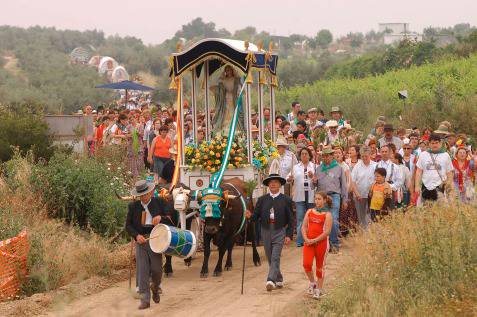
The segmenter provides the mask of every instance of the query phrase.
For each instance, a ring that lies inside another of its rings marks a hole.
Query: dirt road
[[[265,281],[268,270],[268,266],[263,253],[263,248],[259,248],[259,252],[262,257],[262,267],[254,267],[251,258],[251,247],[247,246],[247,256],[245,278],[245,294],[240,296],[241,271],[243,247],[234,247],[233,270],[228,272],[224,271],[221,277],[210,277],[206,279],[200,279],[199,274],[202,258],[201,252],[190,267],[185,267],[182,260],[174,258],[174,276],[163,280],[163,292],[160,304],[151,303],[151,308],[145,311],[137,311],[139,301],[133,298],[133,294],[128,288],[128,282],[122,282],[99,293],[84,297],[67,304],[59,302],[53,305],[51,310],[46,316],[154,316],[161,315],[170,317],[187,315],[187,317],[202,316],[261,316],[302,315],[301,304],[308,299],[304,296],[304,289],[308,285],[302,269],[302,250],[290,245],[284,249],[282,257],[282,270],[285,280],[285,286],[282,290],[278,290],[268,293],[265,289]],[[331,285],[336,277],[333,273],[346,252],[346,249],[341,255],[328,255],[327,266],[328,285]],[[209,271],[213,271],[216,262],[217,252],[212,252]]]

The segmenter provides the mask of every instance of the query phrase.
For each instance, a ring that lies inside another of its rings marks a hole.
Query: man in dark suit
[[[281,253],[284,244],[288,244],[292,240],[293,234],[293,225],[292,200],[287,196],[280,193],[280,189],[287,181],[277,174],[270,174],[263,182],[264,186],[268,186],[270,193],[259,197],[254,210],[253,214],[247,210],[247,217],[253,221],[260,221],[261,225],[261,233],[265,251],[269,264],[269,273],[267,279],[266,287],[267,291],[271,291],[276,288],[283,288],[283,277],[280,268],[280,261]]]
[[[129,203],[126,224],[126,231],[135,239],[136,245],[137,283],[139,287],[139,292],[141,296],[141,302],[139,309],[145,309],[150,307],[150,301],[151,295],[149,282],[151,278],[152,299],[156,303],[160,303],[160,298],[159,291],[162,275],[162,254],[154,253],[151,249],[147,240],[154,226],[160,223],[162,218],[161,216],[165,216],[162,204],[158,199],[153,197],[155,185],[142,180],[135,183],[135,188],[131,190],[131,195],[140,199]]]

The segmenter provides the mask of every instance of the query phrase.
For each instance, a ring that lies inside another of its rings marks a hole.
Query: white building
[[[379,32],[388,32],[384,34],[384,44],[388,44],[388,45],[400,42],[405,39],[408,39],[417,42],[422,41],[422,35],[415,32],[411,32],[409,28],[409,23],[379,23]]]
[[[398,34],[405,33],[409,33],[409,23],[379,23],[379,32],[385,32],[386,30],[390,30],[391,32],[391,34]]]

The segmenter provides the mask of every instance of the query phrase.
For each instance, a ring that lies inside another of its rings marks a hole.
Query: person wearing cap
[[[328,120],[326,124],[326,128],[329,130],[325,139],[325,145],[331,145],[336,142],[339,138],[339,136],[338,129],[337,131],[339,125],[337,121],[335,120]]]
[[[394,129],[392,124],[385,124],[384,127],[384,136],[378,140],[379,146],[380,147],[384,146],[384,145],[392,143],[396,146],[396,150],[399,151],[402,147],[403,142],[402,141],[399,137],[394,136]]]
[[[322,122],[318,120],[318,115],[317,108],[313,108],[315,107],[308,109],[308,117],[307,124],[310,132],[315,130],[317,128],[323,126],[323,124]]]
[[[333,217],[333,223],[330,236],[331,250],[335,253],[339,251],[340,243],[338,238],[339,230],[339,215],[340,205],[344,210],[347,208],[348,192],[347,180],[345,171],[334,158],[334,150],[329,147],[322,150],[322,162],[316,169],[315,176],[313,180],[316,184],[316,190],[320,192],[326,192],[331,198],[333,203],[330,209]]]
[[[139,180],[131,191],[131,195],[139,199],[129,203],[126,221],[125,228],[128,233],[136,242],[136,252],[137,282],[141,299],[140,310],[150,308],[151,291],[152,289],[152,298],[155,303],[160,303],[160,287],[162,276],[162,255],[152,251],[149,244],[146,239],[148,239],[153,227],[161,222],[163,214],[163,209],[159,200],[153,197],[155,186],[153,183],[149,183],[144,180]]]
[[[439,193],[453,192],[453,184],[454,170],[451,158],[447,152],[442,149],[442,143],[440,135],[432,133],[429,138],[429,151],[424,151],[420,154],[416,165],[415,188],[415,192],[416,196],[422,195],[421,196],[423,200],[437,201]]]
[[[283,246],[289,244],[293,236],[293,225],[292,200],[287,196],[280,193],[280,189],[287,181],[278,174],[271,174],[263,180],[263,184],[269,188],[269,193],[259,197],[254,209],[253,214],[247,209],[246,216],[252,221],[259,221],[261,225],[261,234],[266,255],[269,265],[269,270],[267,278],[266,287],[267,291],[271,291],[277,288],[283,288],[283,276],[280,269],[280,259]]]
[[[279,173],[281,177],[286,178],[291,171],[291,170],[295,164],[299,163],[294,153],[288,150],[288,143],[282,135],[277,138],[276,144],[279,155],[280,170]],[[290,189],[287,183],[285,186],[285,193],[289,194]]]
[[[259,130],[257,126],[253,125],[252,126],[251,130],[252,140],[256,140],[255,141],[259,139]]]
[[[433,132],[435,134],[439,135],[442,141],[443,145],[442,144],[443,148],[444,149],[450,152],[450,147],[447,142],[447,137],[451,134],[449,131],[449,127],[450,123],[446,122],[448,123],[446,124],[441,123],[438,128],[438,129]]]
[[[341,108],[337,106],[333,106],[335,107],[332,107],[330,113],[332,120],[335,120],[338,124],[339,126],[344,125],[345,121],[342,114]]]

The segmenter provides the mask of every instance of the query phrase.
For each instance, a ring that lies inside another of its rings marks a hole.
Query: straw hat
[[[335,120],[330,120],[326,122],[326,127],[330,128],[333,127],[338,127],[339,125],[337,121]]]
[[[276,144],[277,148],[279,146],[288,146],[288,142],[285,140],[283,136],[278,136],[277,141],[276,139]]]
[[[446,125],[440,124],[442,125],[439,125],[438,129],[434,131],[434,133],[442,135],[446,135],[446,136],[450,134],[449,129]]]
[[[338,112],[341,113],[343,112],[339,109],[341,108],[337,106],[333,106],[335,107],[332,107],[330,113]]]
[[[330,147],[325,147],[322,151],[322,155],[330,155],[334,154],[334,150]]]
[[[307,113],[316,112],[317,112],[317,108],[313,107],[314,108],[310,108],[307,112]]]

